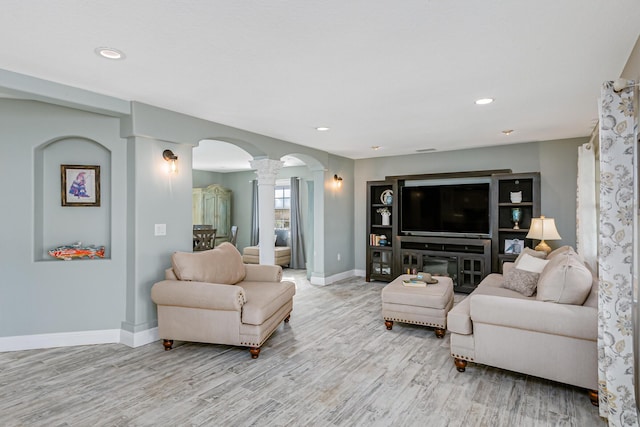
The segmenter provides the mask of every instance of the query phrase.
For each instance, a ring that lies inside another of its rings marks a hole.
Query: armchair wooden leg
[[[466,367],[467,365],[467,361],[462,359],[454,358],[454,362],[456,367],[459,372],[465,372]]]
[[[384,321],[387,330],[392,330],[393,324],[394,323],[393,321],[385,320],[385,323]]]
[[[165,351],[171,350],[173,345],[173,340],[163,339],[163,344]]]
[[[599,392],[596,390],[589,390],[588,392],[591,403],[595,406],[599,406]]]
[[[258,347],[250,347],[249,349],[252,359],[257,359],[259,356],[260,352],[260,348]]]
[[[445,334],[445,329],[437,328],[436,327],[435,332],[436,337],[441,339],[444,338]]]
[[[291,315],[292,314],[288,314],[286,318],[284,320],[285,323],[289,323]]]

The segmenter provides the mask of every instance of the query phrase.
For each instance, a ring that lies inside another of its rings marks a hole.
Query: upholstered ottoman
[[[447,314],[453,306],[454,300],[453,283],[450,277],[434,276],[439,282],[435,284],[428,284],[424,287],[409,287],[403,285],[403,281],[416,277],[404,274],[400,276],[384,287],[381,293],[382,301],[382,315],[388,330],[392,329],[393,321],[435,327],[435,334],[439,339],[445,336]]]
[[[274,265],[286,266],[290,264],[291,260],[291,248],[287,246],[275,246],[274,249]],[[259,246],[250,246],[243,249],[243,262],[246,264],[259,264],[259,257],[260,251]]]

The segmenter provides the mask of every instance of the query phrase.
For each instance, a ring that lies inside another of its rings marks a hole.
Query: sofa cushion
[[[525,255],[526,255],[540,259],[545,259],[547,256],[546,252],[542,251],[537,251],[533,249],[526,247],[525,247],[518,256],[514,262],[515,265],[517,266]]]
[[[454,306],[448,314],[447,319],[447,329],[452,332],[460,334],[473,334],[473,329],[470,314],[470,304],[471,298],[475,295],[489,295],[520,299],[535,299],[532,297],[524,297],[521,293],[511,290],[502,287],[504,279],[502,274],[492,273],[485,277],[478,287],[468,296],[459,303]]]
[[[522,258],[519,257],[519,261],[513,268],[509,269],[504,272],[504,280],[503,287],[509,289],[516,291],[526,296],[532,296],[536,291],[537,283],[540,275],[548,261],[543,259],[537,258],[528,254],[523,254]]]
[[[191,253],[181,252],[175,252],[172,256],[172,261],[173,271],[179,280],[226,284],[235,284],[243,280],[246,274],[242,258],[236,247],[228,242],[224,242],[216,248],[205,251]]]
[[[569,252],[574,252],[575,254],[575,250],[570,245],[565,245],[553,250],[547,255],[547,259],[551,260],[552,259],[559,255]]]
[[[552,258],[540,275],[538,283],[537,300],[566,304],[582,305],[588,297],[592,287],[593,276],[587,267],[582,263],[575,251],[569,250],[558,254]]]
[[[244,289],[246,302],[243,306],[241,320],[243,324],[261,325],[280,309],[282,306],[291,300],[295,293],[295,285],[291,282],[286,281],[278,282],[249,282],[245,281],[237,285]]]
[[[520,293],[525,296],[532,296],[536,291],[537,284],[539,277],[539,273],[536,273],[520,269],[516,267],[504,273],[504,279],[503,287]]]

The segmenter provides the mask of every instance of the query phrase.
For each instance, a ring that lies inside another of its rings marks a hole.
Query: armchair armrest
[[[246,301],[244,291],[241,287],[233,285],[215,284],[211,283],[188,281],[168,280],[164,280],[154,284],[151,290],[151,297],[154,302],[159,305],[166,305],[215,310],[240,311],[243,305]]]
[[[597,337],[597,310],[592,307],[519,299],[486,295],[472,295],[470,301],[470,314],[473,323],[484,323],[563,336],[595,341]]]
[[[282,267],[278,265],[250,264],[245,264],[245,269],[246,275],[244,281],[273,282],[280,282],[282,279]]]

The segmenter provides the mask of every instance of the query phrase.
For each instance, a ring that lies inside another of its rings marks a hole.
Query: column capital
[[[252,168],[256,169],[256,173],[258,177],[258,185],[275,185],[276,178],[279,171],[285,163],[279,160],[267,159],[255,159],[250,161],[250,164]]]

